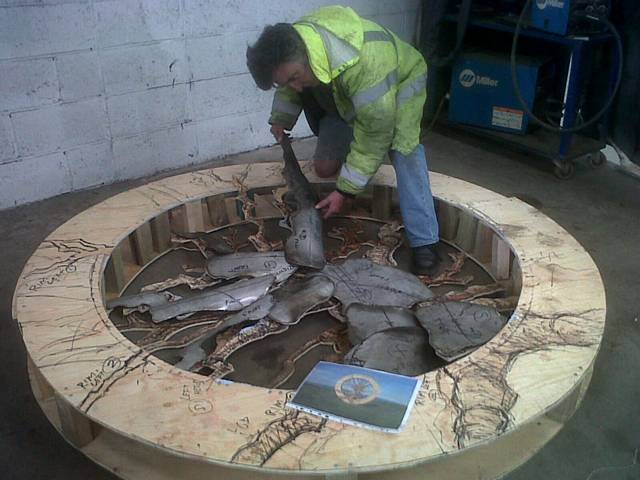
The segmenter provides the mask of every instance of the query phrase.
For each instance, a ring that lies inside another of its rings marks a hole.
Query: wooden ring
[[[69,442],[97,463],[124,478],[168,479],[180,476],[199,480],[223,473],[226,478],[272,478],[289,473],[299,478],[367,474],[365,478],[454,478],[471,478],[481,469],[487,478],[503,475],[522,463],[555,435],[578,407],[588,385],[605,324],[605,293],[599,273],[589,254],[563,228],[529,205],[448,176],[431,173],[431,185],[438,202],[441,236],[463,248],[520,298],[507,326],[492,340],[468,356],[425,376],[418,400],[404,431],[394,436],[327,421],[284,408],[288,391],[267,389],[239,383],[223,384],[173,367],[129,342],[109,320],[103,303],[169,244],[170,228],[199,232],[214,219],[222,194],[235,191],[234,176],[250,188],[283,185],[280,162],[214,168],[167,178],[121,193],[77,215],[53,232],[37,249],[24,268],[14,295],[13,313],[20,326],[28,353],[31,385],[46,416]],[[384,165],[373,180],[374,188],[396,186],[392,167]],[[307,163],[304,168],[312,182],[321,183]]]

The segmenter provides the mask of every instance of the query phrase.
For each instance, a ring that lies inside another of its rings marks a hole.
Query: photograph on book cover
[[[406,422],[415,400],[416,395],[421,383],[420,379],[364,368],[327,362],[319,362],[302,383],[288,406],[303,411],[341,422],[393,433],[399,432]]]

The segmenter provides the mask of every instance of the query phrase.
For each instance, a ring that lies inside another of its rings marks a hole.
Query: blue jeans
[[[407,237],[412,248],[433,244],[439,242],[439,232],[429,180],[425,152],[423,145],[419,144],[411,153],[406,156],[395,150],[389,151],[397,179],[397,188],[401,211]],[[317,174],[323,177],[328,177],[337,173],[341,165],[346,159],[353,136],[351,128],[339,116],[326,116],[319,121],[319,132],[314,159]]]
[[[439,241],[439,233],[433,198],[430,186],[425,152],[423,144],[419,144],[411,153],[405,156],[393,149],[390,153],[392,163],[396,173],[398,197],[406,235],[412,248],[433,244]]]

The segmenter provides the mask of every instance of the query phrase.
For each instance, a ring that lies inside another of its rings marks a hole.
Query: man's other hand
[[[338,213],[342,208],[345,201],[345,196],[337,190],[335,190],[332,192],[315,206],[316,209],[322,209],[322,213],[324,220]]]
[[[284,126],[281,125],[273,124],[270,130],[272,134],[278,143],[281,143],[283,135],[284,135]]]

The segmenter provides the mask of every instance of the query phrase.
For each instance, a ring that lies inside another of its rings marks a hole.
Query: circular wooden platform
[[[141,268],[168,248],[170,231],[200,232],[222,220],[226,193],[236,191],[240,176],[248,188],[283,185],[280,162],[215,168],[168,178],[119,194],[74,217],[49,236],[27,262],[15,292],[13,310],[27,347],[32,388],[47,417],[68,441],[93,460],[123,478],[171,479],[175,478],[208,479],[217,474],[230,478],[370,478],[493,478],[505,474],[529,458],[557,432],[577,408],[587,388],[604,329],[605,295],[599,272],[589,255],[564,229],[527,204],[450,177],[431,173],[432,188],[437,199],[442,237],[457,244],[486,267],[511,295],[519,295],[518,305],[508,324],[494,339],[465,358],[423,376],[423,385],[406,429],[399,435],[379,433],[335,423],[284,408],[288,393],[238,383],[226,384],[174,368],[129,342],[108,319],[104,299],[117,295]],[[395,177],[391,166],[383,166],[372,183],[394,187]],[[307,171],[311,182],[322,182]]]

